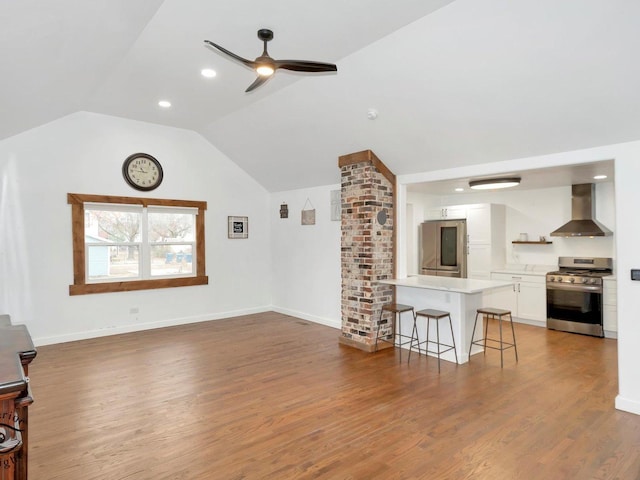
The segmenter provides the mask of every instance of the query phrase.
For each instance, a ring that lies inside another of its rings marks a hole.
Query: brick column
[[[392,287],[377,284],[377,280],[394,278],[395,269],[395,177],[381,161],[370,150],[340,157],[342,214],[341,219],[341,259],[342,293],[341,297],[342,327],[340,342],[367,351],[373,351],[378,317],[382,304],[393,301],[394,292]],[[383,327],[385,332],[389,332],[392,324],[390,317],[382,317],[387,321]],[[386,222],[381,225],[379,216],[380,212],[386,213]],[[382,343],[379,348],[388,347],[388,343]]]

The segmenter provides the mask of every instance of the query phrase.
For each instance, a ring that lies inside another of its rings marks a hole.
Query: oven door
[[[603,333],[602,286],[567,284],[569,285],[547,284],[547,328],[602,337]]]

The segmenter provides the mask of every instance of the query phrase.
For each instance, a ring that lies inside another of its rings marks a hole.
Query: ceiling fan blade
[[[276,68],[280,68],[288,70],[303,72],[324,72],[337,71],[336,65],[328,63],[299,60],[276,60],[275,62]]]
[[[250,92],[260,86],[267,82],[273,75],[269,76],[258,76],[254,82],[244,91],[246,92]]]
[[[204,40],[205,43],[214,47],[220,51],[240,62],[247,66],[251,68],[255,68],[255,62],[244,58],[239,56],[220,46],[208,40]]]

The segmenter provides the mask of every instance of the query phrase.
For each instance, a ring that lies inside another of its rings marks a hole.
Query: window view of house
[[[92,282],[192,275],[194,271],[195,219],[195,210],[190,212],[185,209],[174,209],[167,207],[113,206],[107,204],[85,206],[85,240],[87,256],[87,281]]]

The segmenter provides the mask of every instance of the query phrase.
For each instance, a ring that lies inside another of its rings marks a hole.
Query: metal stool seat
[[[440,374],[440,359],[442,354],[453,349],[455,358],[457,365],[458,361],[457,352],[453,330],[451,317],[449,312],[433,309],[424,309],[419,311],[414,315],[417,317],[424,317],[427,319],[426,330],[426,341],[422,343],[425,345],[425,354],[433,353],[437,355],[438,359],[438,371]],[[448,317],[451,333],[452,345],[440,342],[440,337],[439,320]],[[436,341],[429,340],[430,322],[432,319],[436,321]],[[416,340],[418,348],[418,352],[420,355],[420,345],[421,345],[416,336]],[[436,350],[429,350],[429,344],[435,345]],[[410,358],[413,340],[410,346],[409,357]]]
[[[510,310],[488,307],[478,308],[471,337],[472,339],[469,351],[469,361],[471,358],[471,350],[474,345],[483,346],[485,355],[488,348],[500,350],[501,362],[501,369],[503,366],[503,351],[509,348],[514,348],[516,363],[518,360],[515,332],[511,312]],[[497,319],[499,326],[499,339],[492,338],[488,338],[488,321],[485,322],[485,328],[484,337],[477,340],[473,340],[478,318],[481,314],[490,319]],[[503,339],[502,324],[503,318],[508,316],[512,332],[512,343],[508,342]],[[493,345],[487,345],[487,342],[493,342]]]
[[[395,303],[391,303],[389,304],[384,304],[381,309],[377,327],[375,343],[375,352],[378,348],[378,340],[383,341],[394,345],[400,347],[400,360],[401,362],[402,346],[405,345],[410,344],[413,338],[414,332],[417,339],[417,333],[414,308],[413,306]],[[394,318],[392,326],[393,330],[391,334],[391,339],[383,338],[387,335],[380,337],[380,329],[382,321],[383,312],[390,312],[394,314]],[[412,312],[413,327],[411,336],[403,334],[401,328],[402,314],[408,312]],[[410,339],[407,341],[403,341],[403,339]]]

